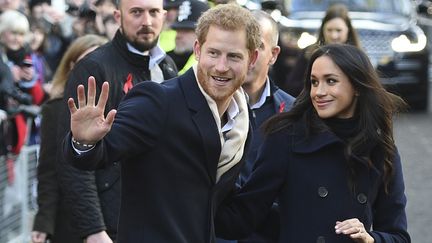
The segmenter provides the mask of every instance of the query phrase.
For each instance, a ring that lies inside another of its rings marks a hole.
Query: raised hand
[[[82,144],[95,144],[105,136],[110,130],[113,123],[116,112],[114,109],[109,112],[105,118],[104,114],[105,106],[108,98],[109,90],[109,84],[106,82],[103,83],[101,93],[97,104],[95,106],[96,98],[96,85],[94,77],[90,76],[88,79],[88,85],[87,100],[85,95],[84,86],[80,84],[77,88],[78,109],[76,106],[73,98],[69,98],[68,105],[71,115],[71,131],[74,139]]]

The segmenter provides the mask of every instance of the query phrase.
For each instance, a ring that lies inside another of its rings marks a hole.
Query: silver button
[[[325,237],[324,236],[320,236],[318,237],[316,242],[319,243],[325,243]]]
[[[360,204],[365,204],[367,201],[367,197],[364,193],[360,193],[357,195],[357,199]]]
[[[321,198],[325,198],[328,194],[328,189],[327,191],[326,187],[322,187],[324,186],[318,188],[318,194]]]

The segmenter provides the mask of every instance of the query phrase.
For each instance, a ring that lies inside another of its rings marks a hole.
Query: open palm
[[[88,85],[87,100],[86,98],[83,84],[79,85],[77,89],[78,109],[72,97],[68,100],[68,104],[71,115],[71,131],[75,140],[81,143],[88,144],[95,144],[105,136],[110,130],[114,120],[116,110],[111,110],[105,118],[104,114],[105,106],[108,98],[109,88],[109,84],[106,82],[103,83],[101,93],[97,104],[95,104],[96,100],[96,86],[94,77],[90,76],[88,79]]]

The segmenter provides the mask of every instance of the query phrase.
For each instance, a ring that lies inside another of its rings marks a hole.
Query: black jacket
[[[119,213],[120,199],[120,168],[119,163],[114,163],[102,169],[91,172],[79,171],[60,159],[58,170],[62,190],[72,213],[73,222],[80,237],[84,237],[106,229],[111,238],[115,238]],[[107,111],[116,108],[125,94],[124,85],[128,79],[134,84],[151,79],[148,67],[149,57],[135,54],[128,51],[125,39],[119,30],[112,41],[102,46],[88,55],[76,65],[72,71],[65,90],[65,99],[72,97],[76,99],[76,87],[80,84],[87,86],[88,76],[94,76],[99,90],[104,81],[108,81],[110,85],[110,94],[106,109]],[[159,65],[163,72],[165,80],[177,76],[177,69],[171,58],[167,56]],[[65,100],[62,108],[63,118],[59,125],[59,135],[64,136],[70,128],[70,116]]]
[[[213,222],[215,212],[220,202],[233,188],[244,158],[229,170],[216,182],[216,172],[221,150],[221,144],[217,125],[205,97],[200,92],[192,68],[183,75],[159,85],[147,82],[139,84],[131,90],[120,105],[112,128],[105,138],[91,151],[77,157],[72,148],[69,136],[64,141],[64,153],[70,162],[84,169],[93,169],[97,167],[113,165],[119,158],[124,159],[122,165],[122,198],[118,237],[118,243],[213,243],[215,238]],[[245,150],[248,145],[247,140]]]
[[[295,100],[295,98],[280,89],[270,80],[270,88],[271,96],[266,99],[265,103],[260,108],[252,109],[250,110],[249,115],[251,125],[253,133],[253,137],[247,157],[239,176],[238,184],[243,185],[251,174],[257,157],[259,148],[263,142],[264,138],[261,128],[262,124],[272,116],[290,110]],[[257,229],[253,234],[246,238],[238,241],[238,243],[266,243],[277,242],[279,231],[279,217],[275,203],[275,209]]]
[[[270,88],[271,96],[266,99],[265,103],[259,108],[254,109],[250,109],[249,113],[249,117],[253,133],[253,137],[250,148],[248,152],[248,156],[242,169],[240,175],[238,183],[242,186],[246,181],[252,172],[259,148],[263,142],[264,138],[261,128],[262,124],[272,116],[277,114],[283,112],[290,110],[295,100],[295,98],[285,92],[277,86],[275,85],[273,81],[269,81],[270,83]],[[267,106],[271,106],[270,112],[266,110]]]
[[[39,207],[33,225],[33,230],[44,232],[48,233],[50,242],[55,243],[82,243],[82,239],[74,233],[74,226],[71,220],[71,212],[69,209],[69,205],[65,203],[65,198],[60,191],[59,180],[56,170],[57,164],[57,160],[55,151],[58,151],[60,145],[56,142],[57,134],[56,128],[59,120],[62,115],[58,112],[63,103],[63,99],[57,98],[45,103],[42,108],[41,136],[40,153],[38,164],[37,176],[38,182],[38,196],[37,198]]]

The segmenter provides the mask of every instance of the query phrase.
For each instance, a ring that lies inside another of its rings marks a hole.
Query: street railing
[[[0,157],[0,243],[17,243],[30,242],[30,234],[34,215],[37,209],[37,204],[36,200],[37,196],[36,190],[37,186],[37,162],[39,145],[23,146],[18,156],[4,156]]]

